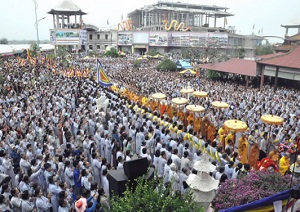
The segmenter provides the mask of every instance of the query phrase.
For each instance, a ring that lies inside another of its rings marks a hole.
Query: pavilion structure
[[[60,46],[68,46],[68,50],[76,50],[77,53],[81,46],[85,44],[86,38],[86,31],[82,29],[84,24],[83,21],[82,16],[87,14],[80,9],[76,4],[74,4],[72,0],[64,0],[54,8],[47,13],[53,15],[53,29],[50,30],[50,41],[55,47]]]
[[[289,52],[285,53],[277,53],[263,56],[263,57],[257,59],[256,61],[258,65],[258,69],[262,70],[261,71],[261,77],[260,88],[262,88],[264,84],[264,80],[265,76],[275,77],[274,86],[274,90],[276,90],[278,85],[278,78],[286,79],[289,80],[300,81],[300,45],[297,44],[293,46],[293,47]]]

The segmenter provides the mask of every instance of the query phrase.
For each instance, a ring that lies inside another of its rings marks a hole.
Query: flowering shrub
[[[230,179],[226,181],[221,185],[217,191],[216,195],[212,202],[212,206],[216,212],[222,209],[226,209],[235,206],[243,205],[252,202],[275,194],[289,189],[291,178],[289,175],[283,176],[276,172],[267,172],[253,171],[248,175],[244,175],[237,179]]]

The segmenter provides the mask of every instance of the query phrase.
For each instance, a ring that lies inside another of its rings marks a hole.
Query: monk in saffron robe
[[[219,127],[218,133],[220,141],[221,145],[222,143],[223,148],[225,148],[225,143],[226,131],[222,126],[220,129]]]
[[[159,110],[160,108],[160,115],[163,116],[167,108],[165,104],[163,104],[165,103],[161,104]]]
[[[200,132],[201,123],[201,119],[199,118],[195,118],[194,124],[194,128],[195,132]]]
[[[211,140],[212,142],[215,138],[215,135],[216,129],[211,123],[208,127],[207,133],[208,135],[207,134],[207,139]]]
[[[242,164],[245,164],[248,160],[248,140],[245,134],[243,133],[241,138],[239,139],[238,144],[238,155],[241,156],[241,160],[240,160]]]
[[[256,140],[251,148],[250,153],[248,159],[248,163],[252,169],[253,168],[255,170],[257,170],[258,161],[259,157],[259,146],[257,141]]]

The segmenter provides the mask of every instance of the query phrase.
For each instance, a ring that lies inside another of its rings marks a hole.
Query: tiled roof
[[[275,47],[275,50],[278,51],[290,51],[294,46],[295,48],[295,45],[289,44],[286,44],[282,45]]]
[[[285,67],[294,68],[300,69],[300,45],[297,45],[291,50],[287,53],[270,58],[257,61],[258,63],[270,65],[277,66]]]
[[[200,63],[199,68],[209,69],[224,72],[237,74],[249,76],[256,76],[256,62],[252,60],[248,60],[235,58],[233,58],[229,60],[224,62],[221,62],[213,64],[201,64]]]

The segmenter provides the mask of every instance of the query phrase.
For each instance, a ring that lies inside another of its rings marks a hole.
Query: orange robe
[[[192,113],[190,113],[187,118],[188,125],[189,123],[190,125],[190,121],[194,121],[194,117]]]
[[[241,160],[240,160],[242,164],[245,164],[248,160],[248,142],[247,138],[243,138],[241,137],[238,142],[238,154],[241,158]]]
[[[251,148],[250,153],[248,159],[248,163],[250,166],[251,167],[255,170],[257,170],[257,166],[259,157],[259,146],[256,144],[254,144]]]
[[[163,116],[167,108],[165,104],[161,104],[160,107],[160,115]]]
[[[208,133],[207,137],[208,136],[207,138],[212,141],[215,139],[216,128],[211,124],[208,126],[207,135]]]
[[[200,118],[195,118],[194,123],[194,130],[199,133],[200,132],[201,122]]]

